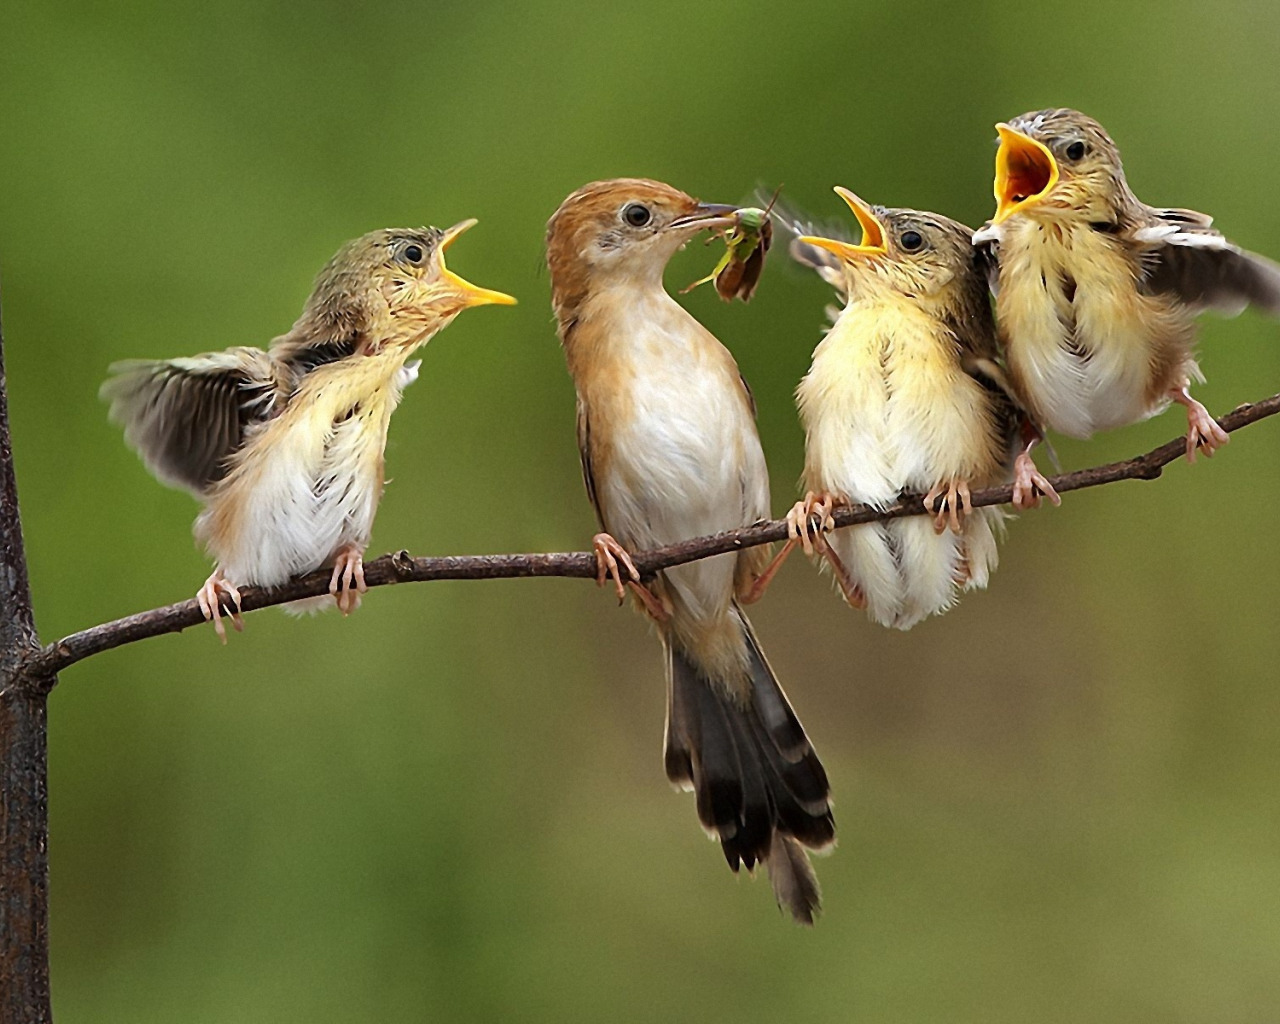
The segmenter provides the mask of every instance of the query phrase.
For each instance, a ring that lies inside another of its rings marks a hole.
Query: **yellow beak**
[[[1040,202],[1059,182],[1059,167],[1050,150],[1040,142],[1004,123],[995,125],[1001,139],[996,157],[994,191],[997,207],[992,223],[999,224],[1019,209]]]
[[[887,252],[883,227],[867,204],[851,191],[837,185],[834,190],[852,210],[862,229],[861,243],[856,246],[844,241],[816,236],[800,236],[799,241],[825,249],[842,258],[853,259],[884,256]]]
[[[518,302],[515,298],[504,293],[478,287],[465,280],[445,266],[444,253],[458,237],[477,223],[477,219],[471,218],[463,221],[446,230],[438,248],[441,283],[456,296],[461,308],[467,308],[487,304],[513,305]]]

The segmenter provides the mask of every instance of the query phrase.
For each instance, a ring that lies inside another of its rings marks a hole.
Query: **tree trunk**
[[[3,334],[0,330],[0,1019],[9,1024],[51,1021],[48,961],[47,752],[47,696],[55,678],[32,679],[19,672],[21,658],[38,647],[31,603],[12,456],[3,355]]]

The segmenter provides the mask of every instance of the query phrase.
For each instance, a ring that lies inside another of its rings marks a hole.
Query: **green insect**
[[[745,302],[750,300],[758,284],[772,239],[772,226],[769,214],[777,197],[776,191],[767,208],[741,208],[734,213],[735,223],[721,232],[727,250],[710,273],[682,290],[681,295],[713,279],[717,292],[725,302],[738,298]]]

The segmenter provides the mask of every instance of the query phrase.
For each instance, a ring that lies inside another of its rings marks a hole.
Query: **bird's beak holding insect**
[[[699,230],[725,228],[733,225],[739,207],[723,204],[699,203],[691,212],[676,218],[667,226],[666,230],[684,231],[690,234]]]

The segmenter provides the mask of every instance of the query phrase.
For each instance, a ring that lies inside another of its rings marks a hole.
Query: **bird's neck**
[[[695,347],[706,332],[696,320],[665,291],[659,272],[647,280],[634,278],[598,281],[572,308],[558,309],[560,333],[570,371],[576,379],[582,374],[603,365],[633,360],[670,359]]]

